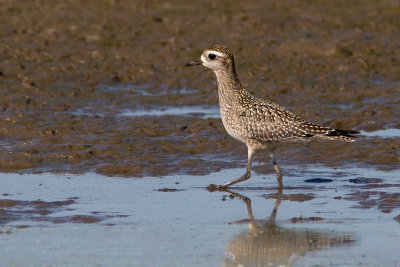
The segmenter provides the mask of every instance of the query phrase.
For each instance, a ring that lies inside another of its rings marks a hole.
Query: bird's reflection
[[[342,234],[338,233],[326,232],[304,229],[286,229],[276,224],[275,219],[281,200],[277,198],[275,205],[269,218],[264,220],[260,220],[254,219],[251,204],[251,199],[234,191],[228,190],[223,190],[232,197],[240,199],[247,204],[249,229],[231,240],[227,248],[223,266],[289,266],[295,261],[297,257],[305,254],[310,251],[321,250],[353,243],[355,237],[347,233]]]

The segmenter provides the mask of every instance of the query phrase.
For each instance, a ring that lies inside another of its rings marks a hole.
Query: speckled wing
[[[292,113],[279,105],[272,103],[258,103],[252,105],[240,114],[246,122],[245,123],[251,138],[262,142],[266,142],[284,139],[295,138],[307,138],[316,135],[325,135],[330,131],[334,130],[334,129],[313,124],[308,122]]]

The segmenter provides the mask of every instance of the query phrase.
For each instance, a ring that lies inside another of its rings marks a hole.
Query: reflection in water
[[[251,203],[251,199],[236,192],[225,190],[225,192],[236,198],[240,199],[246,203],[248,211],[249,223],[249,230],[239,235],[231,241],[226,250],[226,257],[222,266],[267,266],[290,265],[295,261],[297,257],[311,251],[326,249],[333,247],[354,243],[354,236],[346,233],[342,234],[338,233],[316,231],[305,229],[286,229],[275,224],[275,219],[281,200],[278,198],[269,219],[265,220],[257,220],[253,218]]]

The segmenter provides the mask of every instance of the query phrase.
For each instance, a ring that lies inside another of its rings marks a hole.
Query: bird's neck
[[[229,69],[222,69],[214,70],[215,75],[216,75],[218,86],[219,97],[228,97],[233,94],[234,94],[238,91],[244,90],[236,73],[234,66],[233,66]]]

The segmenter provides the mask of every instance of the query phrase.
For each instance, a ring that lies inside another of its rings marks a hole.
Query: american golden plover
[[[307,121],[297,116],[283,107],[270,101],[254,97],[243,87],[236,73],[233,55],[226,46],[220,45],[214,45],[204,51],[200,59],[187,63],[186,66],[202,65],[212,70],[216,76],[218,85],[218,89],[220,112],[223,124],[226,130],[230,135],[246,144],[248,149],[248,154],[247,169],[245,174],[239,178],[221,185],[210,185],[208,189],[215,190],[223,189],[232,185],[250,178],[252,161],[257,151],[265,149],[269,152],[276,175],[279,189],[282,189],[282,173],[273,156],[273,152],[282,142],[300,142],[316,140],[339,140],[349,142],[354,142],[353,135],[360,132],[349,130],[340,130],[314,124]]]

